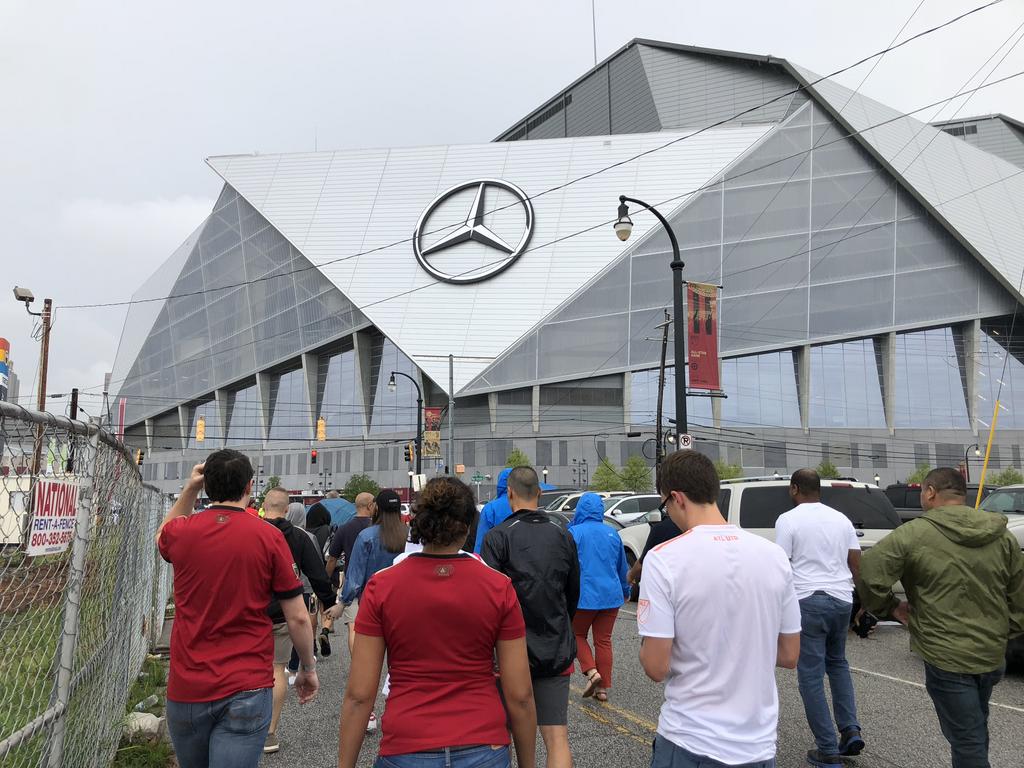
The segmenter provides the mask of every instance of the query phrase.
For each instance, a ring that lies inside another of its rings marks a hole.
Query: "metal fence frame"
[[[0,451],[15,433],[22,448],[29,443],[37,453],[45,440],[65,440],[77,473],[69,475],[79,484],[75,531],[69,551],[57,557],[56,567],[63,568],[60,632],[54,639],[51,688],[47,705],[14,729],[0,732],[0,766],[108,766],[120,737],[127,697],[149,651],[161,636],[165,611],[170,595],[171,567],[158,556],[154,542],[158,525],[170,507],[170,498],[144,483],[127,446],[100,427],[0,401]],[[84,609],[92,609],[91,644],[82,642],[81,620]],[[19,659],[18,637],[0,652],[10,658]],[[18,572],[15,568],[0,559],[0,577]],[[4,627],[4,587],[0,580],[0,627]],[[28,499],[31,504],[35,484],[44,477],[30,475]],[[34,604],[19,612],[30,620],[34,611],[44,610]],[[23,617],[12,612],[6,626],[15,628]],[[26,518],[20,535],[28,542],[30,514]],[[25,749],[37,737],[46,743]],[[0,689],[13,685],[0,679]]]

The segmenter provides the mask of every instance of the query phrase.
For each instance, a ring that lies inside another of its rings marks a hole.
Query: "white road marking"
[[[927,688],[924,684],[864,669],[851,666],[851,671],[895,682],[901,683],[922,689]],[[990,706],[997,707],[1015,712],[1024,714],[1024,708],[1009,705],[996,702],[990,702]]]

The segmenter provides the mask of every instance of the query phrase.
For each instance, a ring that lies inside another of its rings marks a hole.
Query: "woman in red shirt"
[[[524,622],[514,588],[507,577],[460,550],[476,511],[470,488],[452,477],[431,479],[417,501],[411,536],[425,547],[393,566],[376,573],[364,588],[356,621],[351,668],[341,714],[338,768],[355,768],[377,692],[385,655],[389,663],[390,691],[382,721],[382,738],[375,768],[440,768],[507,768],[510,764],[508,722],[511,729],[520,768],[535,768],[536,719],[526,646]],[[492,671],[496,653],[505,701],[503,708]]]

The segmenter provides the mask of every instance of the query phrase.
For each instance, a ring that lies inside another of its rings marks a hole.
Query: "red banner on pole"
[[[714,285],[695,283],[688,283],[687,317],[688,356],[689,372],[689,386],[694,389],[721,390],[717,337],[718,331],[718,288]]]

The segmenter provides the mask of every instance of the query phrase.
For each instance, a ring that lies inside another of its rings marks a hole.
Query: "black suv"
[[[917,483],[908,484],[904,483],[900,483],[887,486],[884,493],[888,497],[900,518],[903,524],[924,514],[921,506],[921,485]],[[979,488],[978,484],[967,484],[967,502],[973,506]],[[992,486],[986,486],[982,496],[983,499],[996,489]]]

